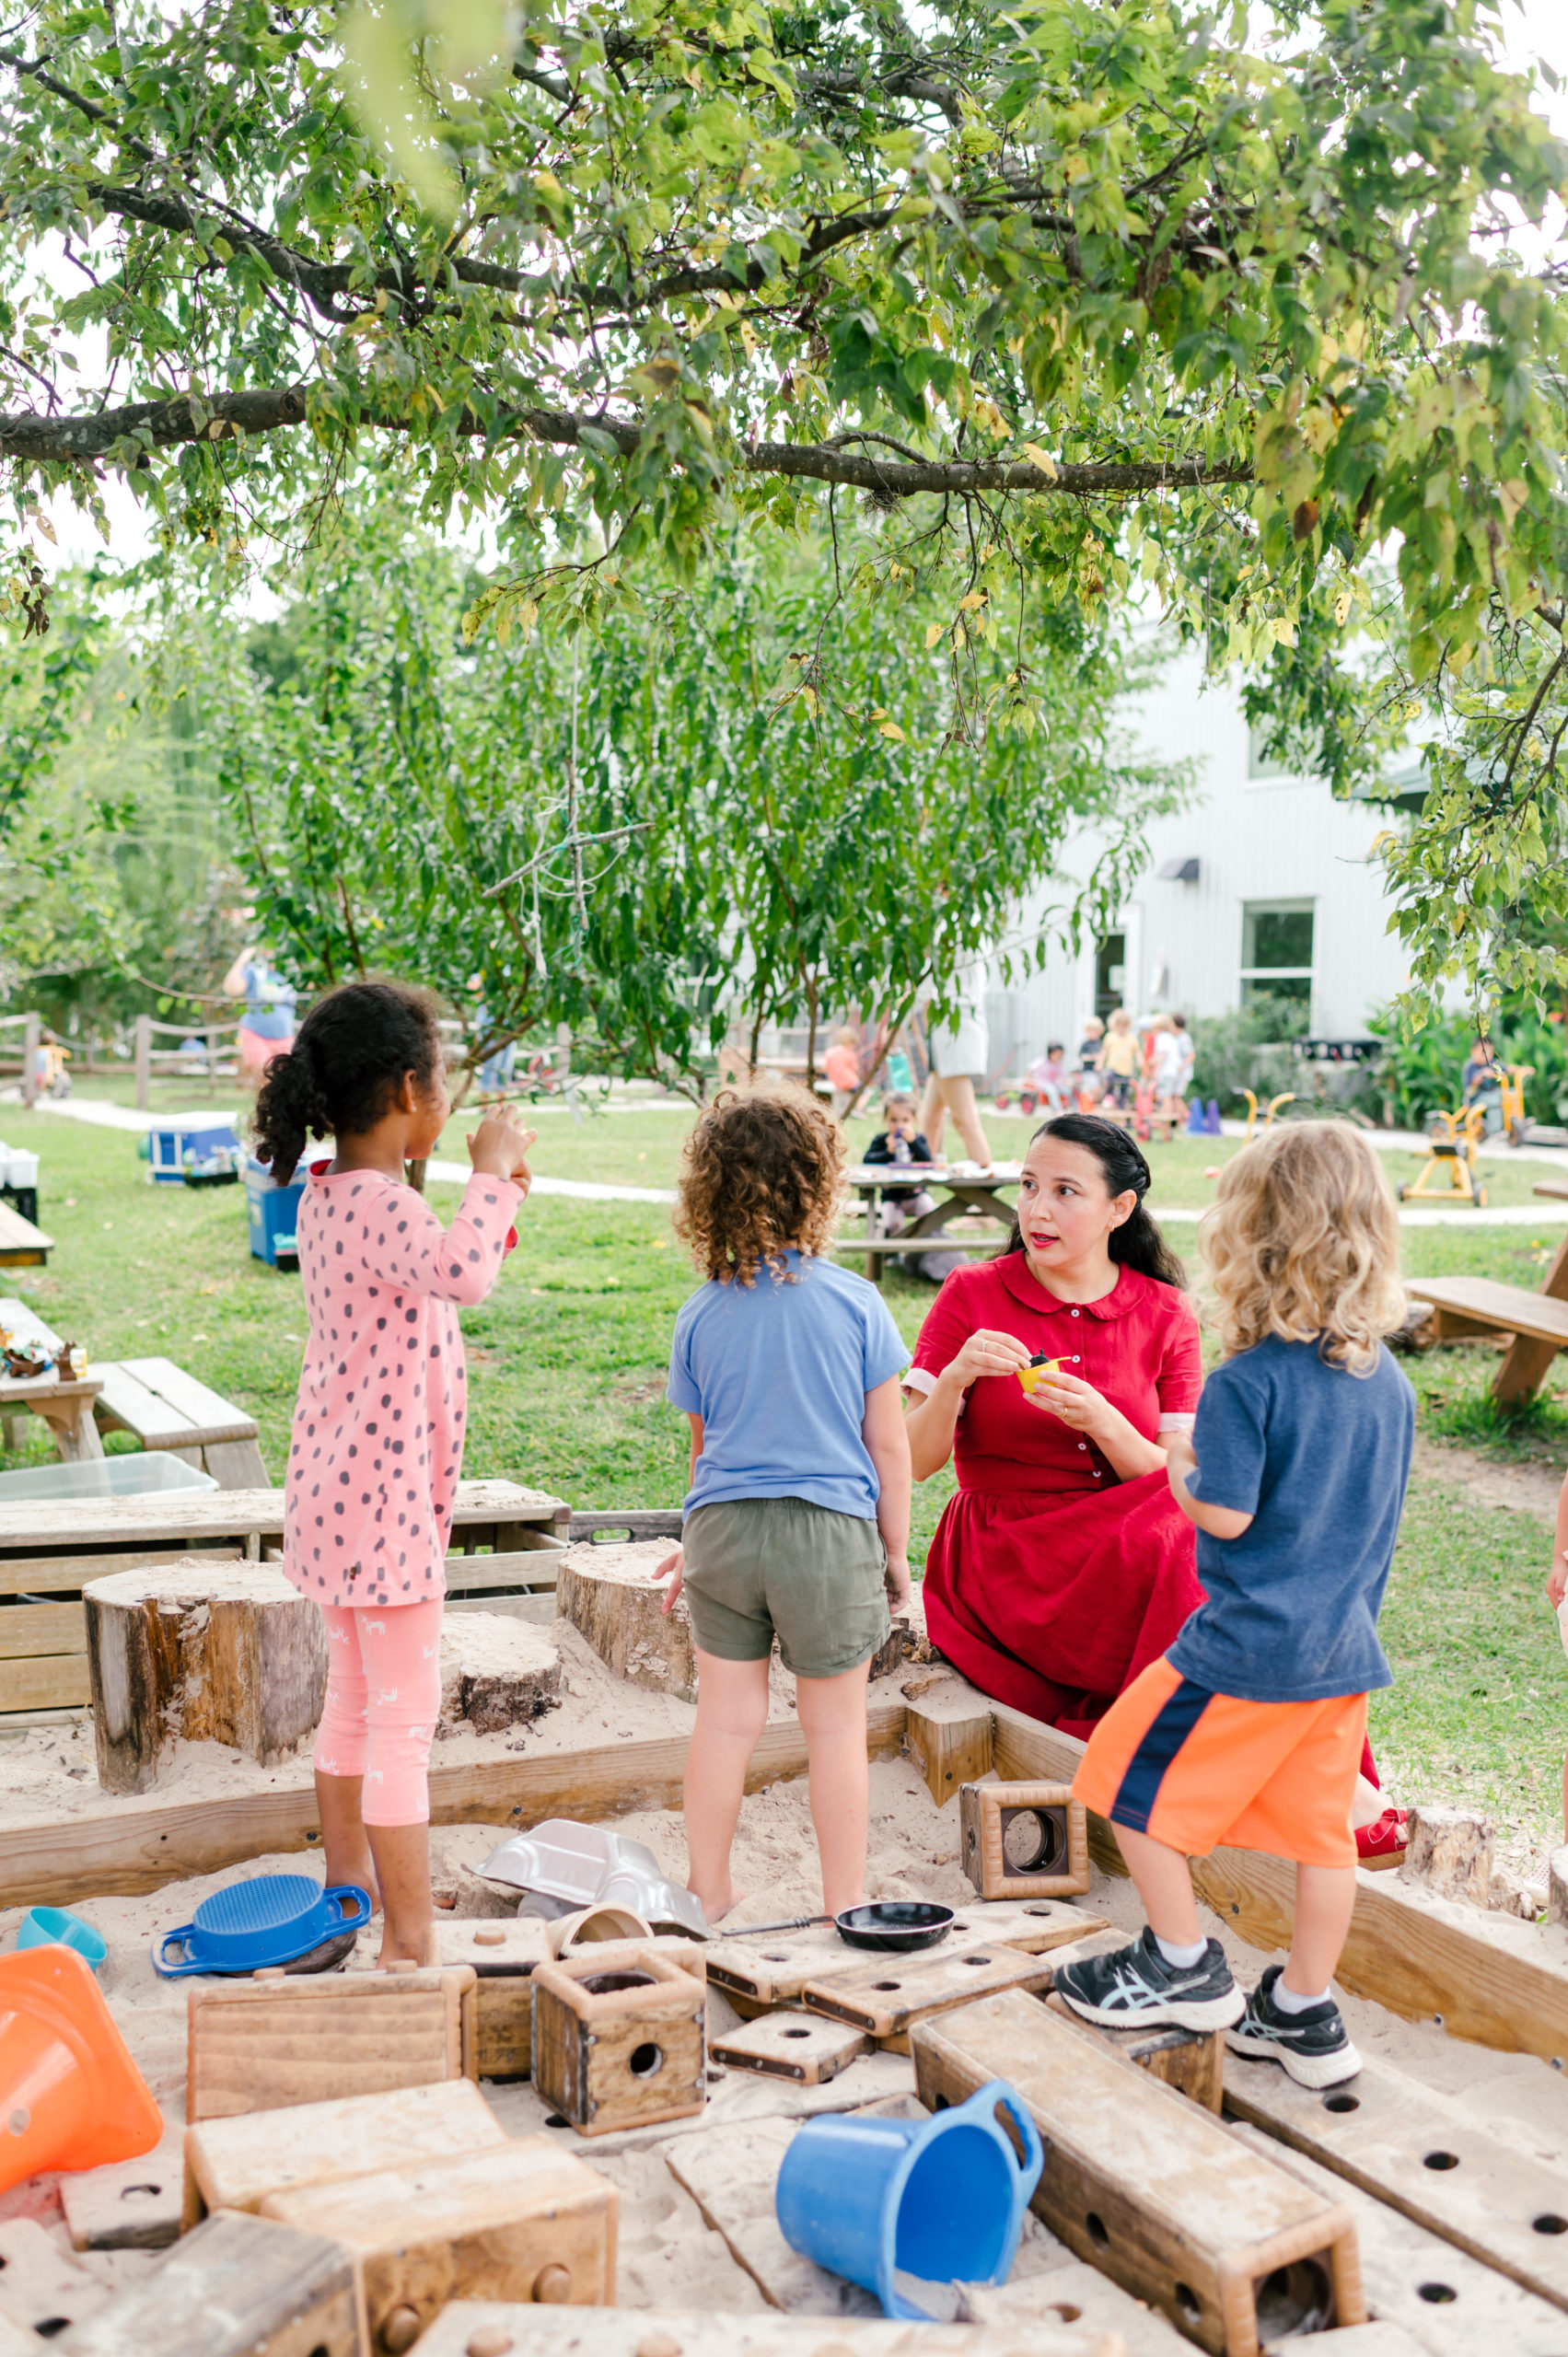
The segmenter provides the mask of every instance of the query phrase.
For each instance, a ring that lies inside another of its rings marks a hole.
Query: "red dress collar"
[[[1049,1313],[1075,1309],[1102,1321],[1116,1320],[1130,1312],[1142,1287],[1136,1271],[1119,1266],[1116,1283],[1110,1292],[1097,1301],[1074,1305],[1060,1300],[1042,1286],[1030,1271],[1025,1255],[1020,1251],[1008,1254],[993,1263],[1006,1290],[1023,1307]]]

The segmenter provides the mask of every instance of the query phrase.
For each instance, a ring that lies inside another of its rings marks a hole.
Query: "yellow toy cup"
[[[1054,1374],[1067,1363],[1063,1358],[1048,1358],[1040,1353],[1015,1372],[1025,1393],[1032,1393],[1041,1380]]]

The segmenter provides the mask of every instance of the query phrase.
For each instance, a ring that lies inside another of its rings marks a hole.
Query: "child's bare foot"
[[[692,1891],[702,1903],[706,1920],[710,1927],[715,1926],[742,1905],[749,1895],[730,1887],[725,1894],[717,1894],[712,1898],[700,1891]]]

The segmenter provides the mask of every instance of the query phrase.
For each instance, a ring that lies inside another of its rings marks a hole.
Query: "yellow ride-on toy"
[[[1428,1156],[1416,1180],[1400,1187],[1400,1201],[1434,1199],[1448,1203],[1466,1203],[1478,1208],[1486,1206],[1486,1189],[1477,1182],[1474,1155],[1485,1131],[1485,1109],[1474,1105],[1467,1110],[1439,1111],[1432,1116]]]
[[[1249,1106],[1248,1123],[1243,1143],[1251,1143],[1259,1111],[1259,1100],[1256,1094],[1250,1088],[1239,1087],[1231,1092],[1245,1097]],[[1275,1096],[1268,1104],[1263,1117],[1262,1129],[1264,1134],[1268,1132],[1281,1108],[1295,1100],[1296,1092],[1287,1092]]]

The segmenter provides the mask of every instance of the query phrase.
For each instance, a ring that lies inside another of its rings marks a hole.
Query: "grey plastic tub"
[[[35,1500],[85,1502],[110,1497],[215,1490],[219,1485],[214,1477],[166,1450],[128,1453],[100,1459],[65,1462],[0,1474],[0,1504]]]

